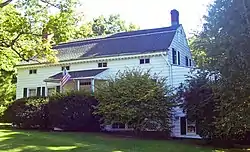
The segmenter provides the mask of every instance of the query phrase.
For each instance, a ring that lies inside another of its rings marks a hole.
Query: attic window
[[[36,74],[37,72],[37,70],[35,69],[31,69],[30,71],[29,69],[29,74]]]
[[[65,68],[67,71],[70,70],[70,66],[62,66],[61,70],[63,71]]]
[[[149,64],[150,63],[150,59],[148,58],[144,59],[140,59],[140,64]]]
[[[107,67],[107,62],[102,62],[104,63],[98,63],[98,67]]]

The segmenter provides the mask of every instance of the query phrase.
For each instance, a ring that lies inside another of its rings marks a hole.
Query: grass
[[[125,138],[118,138],[103,134],[85,133],[70,133],[48,132],[25,131],[6,129],[0,129],[0,152],[32,152],[36,151],[43,152],[58,152],[62,151],[69,152],[67,151],[78,152],[230,152],[226,151],[214,150],[211,148],[198,147],[198,146],[179,143],[176,141],[170,141],[148,140],[140,140]],[[238,152],[233,150],[232,152]]]

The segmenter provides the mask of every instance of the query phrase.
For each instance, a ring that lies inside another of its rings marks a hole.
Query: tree
[[[57,0],[18,0],[11,3],[11,1],[0,1],[0,72],[1,77],[0,84],[1,85],[0,92],[0,105],[1,105],[14,98],[15,86],[15,71],[16,73],[15,65],[19,62],[25,61],[28,62],[32,60],[42,62],[56,62],[56,51],[52,49],[52,44],[56,44],[60,42],[66,41],[72,37],[73,33],[73,27],[76,23],[78,21],[74,15],[74,9],[77,4],[77,0],[69,0],[65,1]],[[50,13],[49,10],[56,8],[55,13]]]
[[[198,134],[205,139],[213,139],[218,137],[216,137],[215,128],[215,119],[218,115],[218,112],[215,111],[216,102],[213,91],[212,87],[215,82],[216,82],[210,75],[210,73],[202,70],[197,70],[197,73],[189,77],[184,84],[179,87],[177,93],[178,91],[179,102],[181,103],[185,113],[188,119],[196,122],[196,133]]]
[[[215,109],[219,113],[216,119],[216,132],[223,138],[225,137],[233,139],[243,138],[250,130],[250,118],[249,120],[250,110],[249,92],[250,84],[250,50],[249,52],[250,46],[249,40],[250,34],[250,25],[249,21],[250,17],[250,1],[244,0],[215,0],[214,4],[210,6],[208,14],[205,18],[206,21],[203,27],[203,31],[199,35],[196,43],[199,49],[204,50],[209,60],[206,69],[219,75],[219,80],[216,85],[213,86],[213,92],[218,104]]]
[[[136,69],[130,70],[128,69],[123,72],[118,72],[117,77],[109,79],[107,83],[97,87],[96,95],[99,101],[99,104],[97,109],[99,114],[102,116],[105,124],[109,124],[118,122],[120,123],[127,124],[131,127],[136,131],[140,132],[149,129],[153,129],[162,131],[166,131],[166,133],[170,133],[171,128],[172,108],[173,104],[171,101],[171,93],[170,89],[166,85],[165,80],[157,77],[158,76],[151,76],[149,71],[144,72],[140,69]]]
[[[139,29],[139,27],[131,23],[128,26],[125,21],[121,19],[120,15],[110,15],[109,17],[99,16],[98,18],[94,18],[93,21],[87,23],[82,25],[76,32],[75,38],[87,37],[91,37],[104,35],[118,33],[116,32],[121,32],[137,30]]]

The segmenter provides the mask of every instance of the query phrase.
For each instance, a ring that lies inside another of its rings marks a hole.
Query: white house
[[[179,24],[179,12],[176,10],[171,10],[171,17],[172,25],[169,27],[141,30],[129,32],[123,32],[100,38],[88,39],[65,43],[60,44],[54,47],[58,52],[57,57],[59,62],[55,64],[44,64],[33,62],[20,63],[17,67],[17,81],[16,98],[20,98],[32,96],[48,96],[54,91],[60,92],[60,80],[62,77],[62,69],[66,68],[71,76],[71,81],[67,82],[64,88],[66,90],[77,89],[75,90],[88,89],[94,91],[95,85],[105,80],[109,76],[116,74],[119,70],[121,71],[127,68],[139,67],[143,69],[149,69],[150,67],[152,73],[156,73],[160,76],[168,78],[168,85],[176,87],[185,80],[185,76],[189,73],[193,65],[192,57],[182,25]],[[191,123],[186,120],[185,115],[180,108],[176,108],[175,112],[175,116],[173,120],[173,136],[179,137],[200,138],[196,133],[195,124]],[[116,130],[127,128],[125,125],[112,125],[107,127],[107,129]]]

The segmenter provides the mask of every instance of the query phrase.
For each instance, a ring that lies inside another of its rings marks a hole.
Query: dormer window
[[[103,63],[98,63],[98,67],[107,67],[107,62],[101,62]]]
[[[150,63],[150,59],[148,58],[144,59],[140,59],[140,64],[149,64]]]

